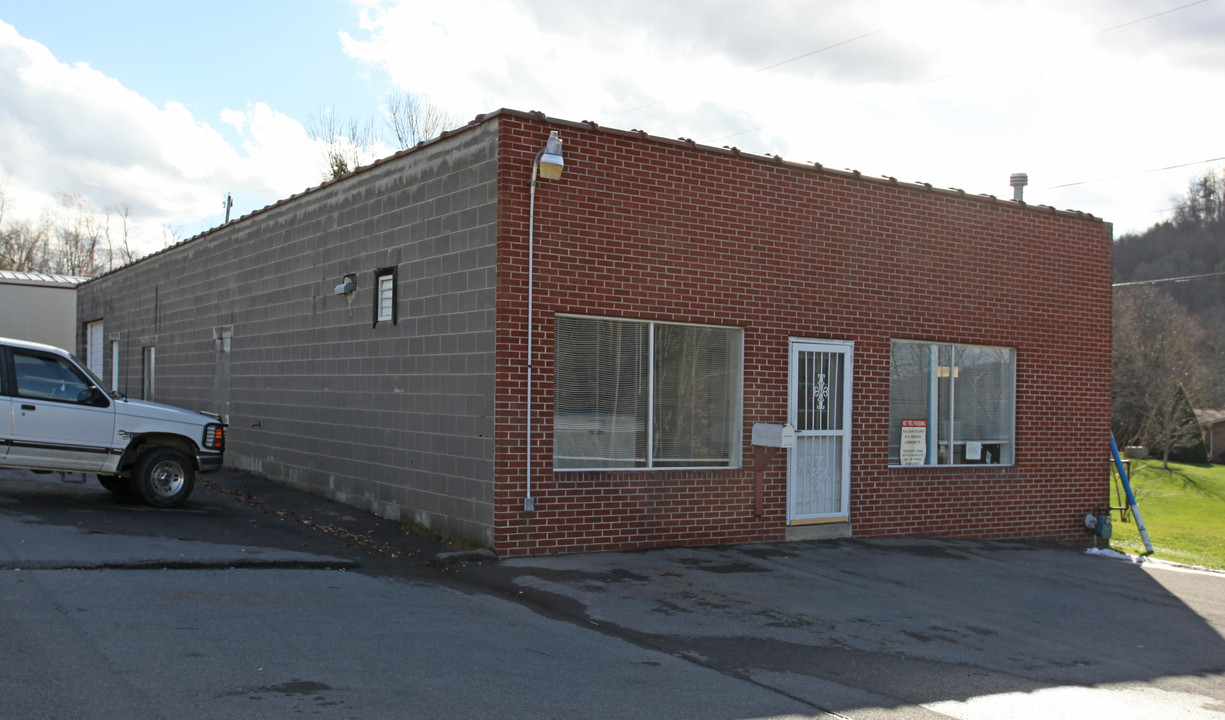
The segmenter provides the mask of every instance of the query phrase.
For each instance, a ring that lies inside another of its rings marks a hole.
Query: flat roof
[[[34,272],[29,272],[6,270],[0,270],[0,283],[7,284],[19,284],[52,287],[74,288],[90,278],[85,277],[71,276]]]

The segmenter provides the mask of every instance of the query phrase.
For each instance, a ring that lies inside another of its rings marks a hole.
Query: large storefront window
[[[742,330],[734,328],[571,316],[556,317],[555,362],[554,469],[583,469],[737,467],[740,460]]]
[[[1014,460],[1015,350],[1010,348],[928,343],[909,341],[892,341],[891,348],[890,416],[889,464],[895,466],[938,465],[1012,464]]]

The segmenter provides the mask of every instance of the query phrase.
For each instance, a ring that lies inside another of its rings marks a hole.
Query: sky
[[[1010,199],[1009,175],[1027,172],[1026,202],[1087,212],[1113,223],[1116,238],[1171,218],[1174,202],[1198,173],[1225,167],[1225,142],[1218,130],[1225,106],[1225,0],[604,0],[596,4],[563,0],[250,0],[207,3],[61,0],[0,0],[0,184],[4,189],[3,223],[38,220],[65,193],[114,218],[125,210],[139,251],[148,253],[223,223],[227,194],[236,218],[321,183],[323,148],[307,130],[320,116],[381,118],[391,93],[415,93],[462,123],[501,107],[529,111],[745,151]]]

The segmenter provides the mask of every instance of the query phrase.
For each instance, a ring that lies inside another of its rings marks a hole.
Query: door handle
[[[24,411],[34,411],[36,410],[36,406],[27,404],[23,404],[20,408]]]

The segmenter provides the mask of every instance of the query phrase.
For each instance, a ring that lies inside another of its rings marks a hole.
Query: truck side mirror
[[[90,386],[80,392],[77,399],[77,404],[99,407],[107,407],[108,403],[106,399],[106,394],[94,386]]]

